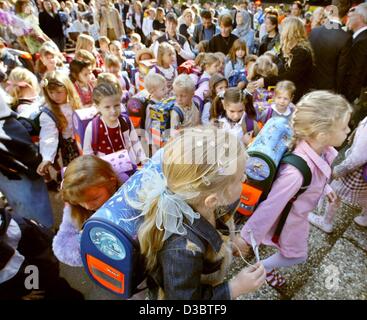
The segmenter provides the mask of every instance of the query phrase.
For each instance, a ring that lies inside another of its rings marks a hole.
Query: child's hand
[[[335,192],[333,191],[331,192],[326,195],[329,202],[329,203],[333,203],[337,201],[338,198]]]
[[[237,235],[233,240],[233,249],[232,249],[234,257],[235,256],[240,256],[241,254],[244,256],[246,256],[250,251],[250,247],[243,238],[239,235]]]
[[[243,269],[238,273],[236,277],[229,282],[229,286],[232,298],[234,299],[241,295],[246,294],[250,292],[255,291],[261,287],[264,283],[266,279],[266,273],[265,269],[261,263],[256,263],[255,265]]]
[[[37,173],[42,176],[47,175],[45,174],[49,173],[49,170],[48,170],[51,164],[51,162],[46,160],[47,161],[42,161],[39,165],[37,169]]]
[[[242,138],[242,141],[246,147],[249,143],[250,143],[253,137],[253,131],[248,131],[250,132],[245,133]]]

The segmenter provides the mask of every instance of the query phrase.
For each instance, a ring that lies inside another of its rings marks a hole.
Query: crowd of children
[[[7,40],[0,39],[0,67],[6,63],[0,98],[0,190],[17,215],[41,224],[58,231],[53,239],[52,249],[58,260],[71,266],[83,266],[79,241],[84,223],[138,170],[162,147],[162,178],[154,182],[158,189],[144,190],[144,218],[138,233],[141,254],[145,257],[149,289],[153,298],[174,299],[232,299],[257,289],[266,282],[274,288],[281,288],[286,282],[277,269],[306,262],[308,253],[309,221],[326,232],[332,232],[334,218],[341,201],[362,207],[362,215],[354,219],[359,226],[367,226],[366,203],[367,182],[366,157],[361,151],[366,144],[367,122],[363,120],[352,137],[344,161],[332,168],[333,161],[350,132],[348,125],[353,108],[343,96],[325,91],[312,91],[293,103],[297,87],[291,80],[282,78],[273,87],[261,88],[258,84],[261,79],[278,76],[277,53],[275,49],[258,56],[249,11],[240,8],[235,19],[222,8],[208,8],[215,13],[223,11],[219,20],[218,48],[233,42],[227,51],[207,52],[215,44],[206,39],[208,27],[202,32],[200,44],[193,41],[198,35],[192,22],[200,17],[195,7],[182,9],[182,19],[177,20],[173,6],[155,9],[153,1],[134,1],[134,5],[108,1],[90,1],[90,11],[77,9],[73,1],[63,12],[75,15],[74,21],[89,16],[100,23],[100,33],[97,41],[91,34],[80,33],[74,41],[68,38],[75,51],[61,52],[45,31],[37,52],[33,53],[31,67],[25,63],[20,50],[10,51],[17,42],[17,35],[6,29]],[[223,216],[216,214],[220,208],[229,208],[240,198],[248,156],[246,152],[268,121],[281,117],[294,130],[289,150],[304,160],[313,178],[304,193],[297,194],[303,184],[303,176],[294,166],[287,164],[280,165],[270,193],[241,228],[240,235],[234,236],[233,208]],[[279,252],[242,270],[230,281],[224,281],[233,254],[247,255],[254,242],[275,247]],[[46,185],[49,189],[60,193],[65,204],[61,226],[54,226]],[[0,296],[14,274],[9,276],[6,266],[15,261],[1,252],[0,267]],[[9,245],[3,238],[9,228],[8,215],[0,211],[0,249],[9,252]],[[283,210],[291,202],[292,206],[278,242],[273,236]],[[109,9],[116,17],[119,30],[115,29],[113,19],[103,16]],[[233,29],[220,21],[230,21],[237,25],[230,37],[224,35]],[[193,163],[181,163],[188,154],[196,154]],[[13,64],[3,58],[5,51],[19,63]],[[31,197],[36,197],[42,208],[38,213]],[[317,208],[321,212],[326,203],[323,217],[311,212]],[[16,185],[25,190],[23,195],[16,196]],[[35,7],[33,1],[17,0]],[[216,154],[215,161],[208,163],[211,154]],[[188,38],[175,33],[180,29]],[[225,224],[225,232],[217,226]],[[124,166],[116,165],[123,158]],[[263,24],[259,14],[256,22]],[[1,7],[10,15],[16,14]],[[20,223],[18,217],[12,224]]]

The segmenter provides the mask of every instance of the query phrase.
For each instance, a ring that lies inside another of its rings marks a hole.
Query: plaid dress
[[[367,162],[367,117],[359,124],[351,147],[347,150],[344,161],[339,164],[340,165],[335,166],[334,171],[336,174],[341,176],[341,178],[333,181],[330,185],[342,201],[346,202],[354,206],[362,207],[367,209],[367,183],[363,177],[363,169]]]

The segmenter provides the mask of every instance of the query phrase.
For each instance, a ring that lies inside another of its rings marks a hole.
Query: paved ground
[[[287,280],[285,287],[278,291],[266,285],[255,293],[242,296],[238,300],[254,299],[259,300],[269,300],[292,299],[300,300],[317,299],[360,299],[367,300],[367,228],[360,228],[353,222],[353,218],[360,213],[358,209],[344,205],[338,213],[334,231],[331,235],[327,235],[319,230],[312,227],[309,242],[309,258],[305,264],[291,268],[282,272]],[[94,284],[84,272],[83,268],[73,268],[62,264],[62,274],[73,287],[84,293],[86,299],[95,299],[99,300],[119,298]],[[62,208],[62,203],[55,194],[51,194],[58,224],[61,220]],[[230,278],[246,265],[240,258],[235,258],[227,278]],[[262,247],[259,255],[264,258],[275,252],[270,248]],[[248,262],[254,263],[254,259]]]

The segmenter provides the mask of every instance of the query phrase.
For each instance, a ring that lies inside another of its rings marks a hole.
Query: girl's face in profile
[[[100,187],[91,187],[85,190],[84,193],[84,201],[79,203],[80,206],[86,209],[91,211],[95,211],[99,209],[112,195],[106,187],[102,186]]]
[[[228,88],[227,81],[224,81],[224,80],[220,82],[215,86],[215,92],[217,95],[222,92],[223,92]]]
[[[163,62],[166,66],[170,66],[175,63],[176,58],[175,53],[173,50],[168,50],[170,51],[165,52],[163,56]]]
[[[43,64],[44,64],[48,71],[52,71],[56,69],[56,65],[57,63],[55,55],[51,53],[47,53],[43,55],[41,55],[41,60]]]

